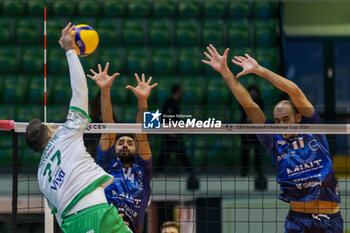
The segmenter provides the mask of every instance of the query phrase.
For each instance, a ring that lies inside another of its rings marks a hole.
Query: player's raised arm
[[[212,68],[220,73],[236,98],[241,105],[252,122],[252,123],[261,124],[265,123],[266,119],[265,115],[260,108],[252,99],[249,93],[245,88],[245,87],[240,84],[233,74],[229,69],[227,65],[227,55],[230,49],[226,49],[223,55],[219,54],[214,46],[210,44],[207,48],[208,52],[204,52],[204,54],[210,61],[202,60],[202,62],[206,64],[211,66]]]
[[[85,74],[79,59],[75,50],[73,49],[75,48],[74,37],[75,33],[71,34],[71,33],[75,26],[70,23],[62,30],[62,34],[59,43],[66,52],[68,63],[70,75],[70,79],[72,91],[72,97],[70,103],[70,107],[77,108],[88,114],[88,91],[86,79]]]
[[[151,84],[152,77],[150,77],[146,83],[145,79],[145,75],[143,73],[141,79],[141,81],[139,77],[135,72],[135,77],[137,82],[137,86],[135,87],[129,86],[131,85],[126,86],[126,88],[131,90],[137,98],[138,102],[138,107],[136,123],[143,123],[143,115],[144,111],[147,111],[148,109],[147,99],[151,92],[152,88],[153,88],[159,84],[157,83]],[[143,159],[146,160],[150,158],[151,156],[151,152],[146,134],[136,134],[137,147],[136,151],[139,156]]]
[[[253,73],[265,79],[270,82],[276,87],[282,91],[287,93],[290,97],[290,98],[294,105],[303,116],[309,117],[313,115],[314,109],[312,105],[308,100],[305,95],[299,87],[293,82],[265,68],[259,65],[258,62],[247,54],[245,54],[245,57],[241,56],[235,56],[232,60],[233,63],[243,68],[243,71],[236,75],[238,79],[241,76],[246,74]]]
[[[110,89],[112,85],[114,80],[120,73],[115,73],[111,76],[108,75],[109,62],[107,62],[105,67],[103,71],[101,66],[102,65],[98,64],[98,73],[91,69],[90,68],[90,72],[95,76],[90,75],[86,75],[90,78],[98,85],[101,90],[101,107],[102,121],[105,123],[114,123],[113,114],[113,110],[110,95]],[[109,133],[107,134],[105,133],[101,135],[100,142],[100,147],[103,151],[108,149],[114,145],[115,141],[116,133]]]

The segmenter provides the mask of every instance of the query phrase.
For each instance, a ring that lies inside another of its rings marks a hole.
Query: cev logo
[[[92,125],[91,124],[85,129],[89,131],[89,130],[94,129],[106,129],[107,125]]]
[[[87,233],[94,233],[95,231],[93,229],[86,232]]]

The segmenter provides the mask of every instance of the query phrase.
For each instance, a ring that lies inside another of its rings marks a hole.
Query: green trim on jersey
[[[51,214],[55,215],[58,211],[56,207],[55,210],[54,208],[51,212]]]
[[[85,188],[77,195],[74,198],[65,209],[61,215],[62,218],[65,218],[64,217],[69,210],[73,207],[86,195],[90,193],[105,183],[109,180],[113,178],[112,176],[105,174],[91,183]]]
[[[43,195],[45,198],[47,202],[49,209],[50,207],[51,213],[52,215],[53,213],[53,215],[57,213],[58,211],[56,207],[51,203],[47,197],[43,194]]]
[[[69,110],[73,110],[79,112],[80,113],[88,119],[90,123],[92,121],[88,114],[83,110],[77,107],[71,106],[70,105]]]

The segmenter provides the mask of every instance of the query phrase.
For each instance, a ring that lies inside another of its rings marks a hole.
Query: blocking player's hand
[[[142,76],[141,81],[139,77],[135,72],[135,77],[137,82],[137,86],[135,87],[133,87],[129,85],[126,86],[126,88],[132,91],[137,98],[139,100],[143,100],[147,99],[150,94],[151,90],[156,86],[159,84],[157,83],[155,83],[151,85],[152,77],[149,77],[148,81],[146,83],[145,78],[145,74],[142,74]]]
[[[76,33],[75,31],[72,35],[71,33],[72,31],[75,27],[75,25],[71,26],[73,25],[70,23],[68,23],[66,27],[61,31],[61,36],[59,40],[59,43],[60,45],[66,52],[70,50],[75,48],[75,44],[74,39],[73,39]]]
[[[90,69],[90,71],[93,75],[94,76],[87,74],[88,75],[86,76],[93,80],[94,80],[101,90],[105,90],[110,89],[110,88],[112,85],[115,78],[121,74],[117,73],[114,73],[112,76],[108,75],[109,62],[107,62],[105,67],[103,71],[102,72],[102,68],[100,64],[98,64],[98,72],[97,74],[94,70]]]
[[[238,78],[241,76],[251,73],[256,73],[260,66],[256,60],[248,55],[249,54],[245,54],[245,57],[241,56],[234,56],[234,59],[232,59],[232,62],[237,65],[243,68],[243,70],[235,76]]]
[[[220,55],[217,51],[215,47],[211,44],[208,47],[207,45],[207,50],[208,52],[205,51],[204,54],[209,60],[209,61],[203,59],[202,62],[208,65],[209,65],[215,70],[221,73],[222,73],[228,70],[227,61],[227,57],[229,50],[229,48],[226,49],[223,55]]]

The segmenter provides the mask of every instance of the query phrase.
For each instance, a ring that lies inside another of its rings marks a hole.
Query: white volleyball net
[[[289,204],[278,199],[280,188],[276,181],[276,172],[271,156],[260,144],[254,134],[325,134],[327,137],[342,201],[339,205],[344,221],[344,229],[350,229],[349,211],[348,206],[349,186],[348,171],[350,166],[348,157],[349,151],[349,125],[345,124],[291,125],[279,125],[223,124],[216,128],[178,128],[144,129],[142,124],[91,124],[85,132],[84,139],[88,150],[94,158],[101,133],[135,134],[147,133],[152,153],[152,171],[151,185],[152,191],[143,223],[144,227],[143,232],[151,233],[160,232],[161,225],[167,221],[175,221],[181,228],[181,232],[187,233],[202,232],[220,232],[224,233],[235,232],[280,232],[284,231],[285,218],[290,208]],[[40,155],[31,153],[25,146],[23,133],[27,123],[15,123],[13,136],[18,138],[17,150],[18,156],[17,162],[9,164],[17,174],[13,173],[13,179],[17,179],[17,193],[13,193],[12,197],[17,202],[16,207],[11,211],[13,226],[26,232],[43,232],[45,223],[44,215],[51,215],[44,210],[44,200],[37,185],[36,170]],[[54,232],[61,232],[56,223]],[[10,207],[11,199],[3,204]],[[15,151],[11,146],[8,152]],[[10,139],[10,135],[1,134]],[[50,124],[56,127],[60,124]]]

